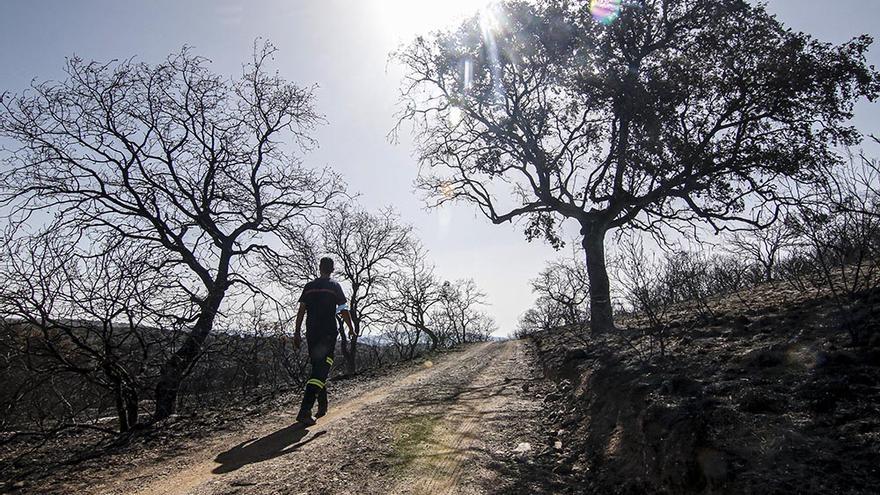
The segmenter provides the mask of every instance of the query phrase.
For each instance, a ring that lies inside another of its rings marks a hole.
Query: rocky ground
[[[623,322],[620,332],[588,339],[580,328],[538,334],[534,338],[547,374],[553,377],[558,387],[546,403],[552,437],[561,442],[559,470],[570,472],[568,481],[580,485],[585,493],[788,493],[857,494],[877,493],[880,477],[880,294],[868,294],[857,304],[842,308],[825,295],[796,290],[774,283],[727,298],[706,301],[706,307],[679,308],[666,328],[665,355],[660,355],[656,328],[647,331],[646,322],[635,319]],[[853,329],[873,335],[867,345],[852,346],[850,336]]]
[[[128,494],[213,493],[298,494],[377,493],[557,493],[568,490],[559,474],[541,421],[542,401],[551,384],[543,379],[531,344],[523,340],[480,344],[427,361],[410,364],[368,380],[331,385],[331,398],[336,401],[329,414],[314,427],[304,428],[294,424],[295,407],[291,404],[271,411],[229,421],[227,428],[192,434],[188,439],[147,441],[137,448],[83,462],[73,469],[65,469],[41,481],[6,489],[22,492]]]

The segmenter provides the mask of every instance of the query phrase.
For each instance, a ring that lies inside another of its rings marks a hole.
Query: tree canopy
[[[857,144],[861,136],[849,123],[856,99],[878,95],[878,75],[864,60],[872,39],[865,35],[836,47],[787,28],[763,8],[740,0],[648,0],[623,4],[613,17],[600,22],[590,12],[590,2],[506,2],[487,9],[453,30],[419,38],[397,55],[407,72],[403,85],[400,123],[413,123],[422,170],[417,184],[426,191],[430,205],[460,200],[472,204],[495,224],[526,218],[526,236],[561,244],[557,229],[560,219],[574,219],[581,227],[591,285],[591,318],[595,330],[613,326],[603,242],[608,230],[633,227],[657,234],[667,227],[683,229],[702,221],[721,231],[732,221],[764,226],[776,217],[778,206],[793,201],[778,185],[781,179],[804,183],[822,181],[824,170],[839,160],[834,146]]]

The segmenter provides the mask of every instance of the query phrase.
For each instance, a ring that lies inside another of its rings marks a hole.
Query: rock
[[[734,318],[732,323],[734,327],[741,330],[747,327],[751,321],[748,317],[744,315],[737,316],[739,317]]]
[[[857,356],[851,352],[845,351],[839,351],[835,352],[818,352],[816,359],[816,367],[819,368],[830,366],[849,366],[857,363],[859,360]]]
[[[557,440],[554,444],[553,446],[555,450],[562,450],[563,445],[562,442],[562,441]]]
[[[517,445],[517,447],[512,451],[519,454],[523,454],[529,452],[532,448],[530,443],[526,442],[522,442]]]
[[[567,428],[572,426],[576,426],[581,420],[581,418],[577,416],[579,415],[573,414],[564,419],[561,425],[562,427]]]
[[[682,375],[676,375],[664,380],[660,388],[660,392],[664,395],[690,395],[696,393],[701,387],[699,383],[689,378]]]
[[[725,369],[724,372],[725,375],[740,375],[745,373],[745,370],[742,368],[734,366],[732,366]]]
[[[814,412],[820,414],[829,414],[833,412],[837,409],[839,398],[847,395],[845,385],[830,384],[819,390],[813,391],[808,402],[810,409]]]
[[[865,353],[865,363],[871,366],[880,366],[880,349],[871,349]]]
[[[698,402],[698,406],[700,410],[704,411],[708,411],[717,408],[723,404],[718,398],[709,396],[701,398]]]

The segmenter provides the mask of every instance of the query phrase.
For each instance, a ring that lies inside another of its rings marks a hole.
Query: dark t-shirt
[[[318,278],[306,284],[298,301],[305,304],[307,314],[306,321],[307,334],[335,334],[337,330],[335,316],[338,305],[346,304],[347,300],[340,285],[334,280],[327,278]]]

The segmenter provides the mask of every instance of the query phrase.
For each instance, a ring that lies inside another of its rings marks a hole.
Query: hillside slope
[[[711,311],[700,314],[682,307],[671,324],[664,357],[644,330],[644,323],[635,319],[624,321],[618,334],[588,338],[584,331],[572,329],[537,333],[533,338],[545,365],[545,373],[557,382],[557,390],[546,404],[552,437],[562,445],[557,471],[567,472],[587,493],[875,493],[880,482],[880,342],[880,293],[866,294],[861,303],[840,312],[827,297],[770,284],[710,303]],[[873,334],[869,346],[851,347],[848,332],[854,325]]]

